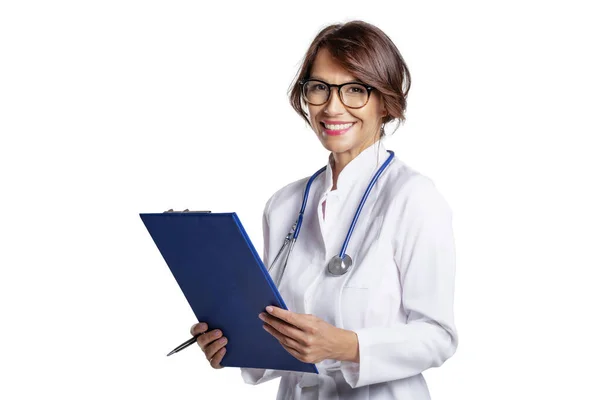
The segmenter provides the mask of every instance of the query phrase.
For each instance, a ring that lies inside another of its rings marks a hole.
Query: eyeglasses
[[[349,82],[339,85],[329,84],[323,81],[316,79],[308,79],[298,82],[302,87],[302,95],[304,100],[308,103],[316,106],[324,104],[329,100],[332,87],[338,89],[338,95],[342,103],[349,108],[360,108],[366,105],[369,99],[373,87],[359,82]]]

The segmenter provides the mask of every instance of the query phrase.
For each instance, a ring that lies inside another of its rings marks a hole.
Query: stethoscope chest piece
[[[329,273],[335,276],[340,276],[345,274],[351,267],[353,262],[350,256],[344,253],[343,258],[337,255],[332,258],[328,264],[328,269]]]
[[[345,253],[351,236],[359,216],[369,194],[375,183],[394,157],[394,152],[388,149],[389,157],[378,170],[373,177],[368,185],[357,209],[339,254],[343,256],[338,255],[334,256],[329,262],[327,266],[328,272],[334,276],[343,276],[352,266],[353,262],[350,256]],[[290,245],[282,266],[281,270],[275,283],[278,287],[285,269],[294,244],[299,234],[308,199],[310,188],[312,183],[319,174],[326,170],[326,166],[322,168],[310,177],[305,187],[302,205],[297,219],[291,230],[286,237],[282,246],[268,270],[270,272],[278,259],[282,254],[286,246]]]

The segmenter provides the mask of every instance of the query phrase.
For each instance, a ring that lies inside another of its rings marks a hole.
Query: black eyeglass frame
[[[371,91],[376,88],[361,82],[352,81],[341,84],[342,85],[330,84],[319,79],[310,78],[308,79],[301,79],[298,83],[302,88],[301,93],[303,98],[307,103],[315,106],[319,106],[327,103],[331,96],[331,88],[333,87],[338,89],[338,96],[340,100],[346,107],[354,109],[358,109],[364,107],[368,102],[370,98]],[[342,87],[350,84],[359,85],[364,87],[367,91],[367,99],[363,105],[359,107],[354,107],[350,106],[345,103],[341,94],[341,89]],[[305,94],[304,89],[304,85],[310,81],[314,81],[322,83],[328,87],[328,96],[326,100],[322,103],[318,104],[309,102]]]

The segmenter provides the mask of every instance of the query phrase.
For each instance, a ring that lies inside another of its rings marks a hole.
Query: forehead
[[[318,78],[332,84],[336,84],[356,80],[356,77],[340,65],[331,55],[328,49],[323,48],[318,51],[311,69],[310,74],[310,78]]]

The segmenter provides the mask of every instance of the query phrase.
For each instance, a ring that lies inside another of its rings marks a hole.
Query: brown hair
[[[292,85],[288,91],[290,103],[296,112],[310,125],[307,114],[302,107],[301,87],[298,83],[303,79],[308,78],[318,51],[322,48],[327,48],[335,60],[350,73],[363,82],[375,88],[381,95],[387,114],[380,121],[384,124],[398,118],[398,126],[405,121],[406,100],[411,84],[410,73],[398,49],[389,37],[381,30],[375,26],[361,20],[355,20],[341,24],[334,24],[326,27],[320,31],[311,44],[304,57],[303,62]]]

